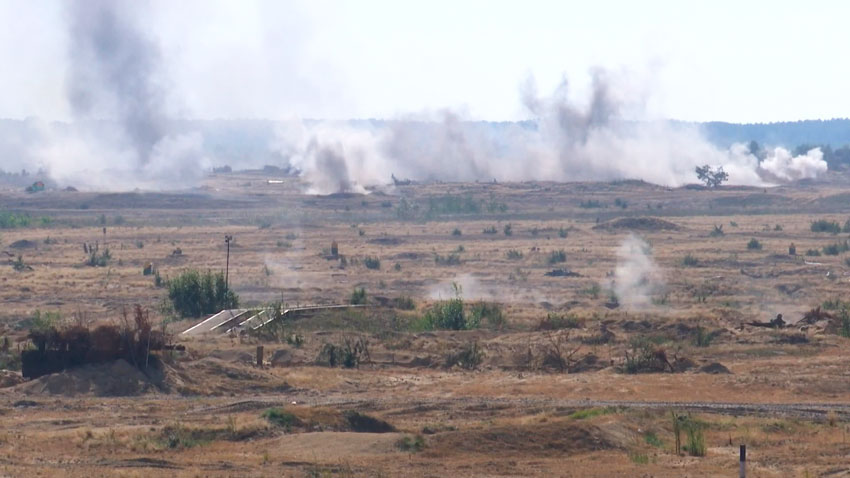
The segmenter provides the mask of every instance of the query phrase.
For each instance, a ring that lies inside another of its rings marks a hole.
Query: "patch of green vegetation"
[[[549,255],[547,259],[548,264],[552,265],[553,264],[561,263],[566,262],[566,255],[565,250],[561,249],[556,251],[552,251]]]
[[[496,234],[497,232],[497,230],[495,226],[491,226],[487,228],[486,228],[481,232],[484,234]]]
[[[168,281],[168,297],[176,313],[181,317],[198,317],[202,315],[216,313],[224,309],[232,309],[238,307],[239,299],[236,293],[228,289],[222,272],[214,273],[208,270],[202,273],[197,270],[191,269]]]
[[[462,231],[458,228],[454,228],[451,235],[457,237],[462,236]]]
[[[817,233],[824,232],[833,234],[837,234],[841,232],[841,227],[838,222],[834,221],[830,221],[825,219],[820,219],[812,222],[810,227],[811,231]]]
[[[654,447],[659,448],[663,448],[663,441],[659,438],[655,432],[651,431],[646,431],[644,434],[644,439],[646,443]]]
[[[299,419],[292,413],[279,408],[270,408],[262,413],[261,417],[268,421],[272,425],[285,429],[285,431],[290,432],[292,428],[300,425],[301,423]]]
[[[750,250],[761,250],[763,246],[762,245],[756,238],[751,238],[751,239],[747,244],[747,249]]]
[[[511,249],[506,252],[506,258],[509,260],[519,260],[523,259],[523,253],[520,251],[515,249]]]
[[[365,288],[361,287],[362,288],[355,288],[352,293],[350,299],[350,304],[355,305],[359,305],[366,304],[367,300],[367,296],[366,293]]]
[[[847,239],[845,241],[825,246],[822,249],[824,255],[832,255],[832,256],[841,254],[850,250],[850,243]]]
[[[699,261],[696,257],[689,253],[683,258],[682,263],[684,266],[689,267],[695,267],[699,265]]]
[[[481,211],[481,202],[476,200],[470,196],[459,196],[447,195],[445,196],[432,197],[428,199],[428,216],[435,217],[433,216],[460,214],[479,214]]]
[[[499,304],[491,302],[479,302],[472,304],[470,310],[470,314],[472,318],[470,322],[480,324],[484,321],[493,329],[501,329],[506,323],[506,319],[501,306]]]
[[[452,253],[445,256],[435,254],[435,265],[446,266],[461,265],[461,260],[459,254],[455,253]]]
[[[698,326],[694,329],[693,336],[693,344],[698,347],[708,347],[711,343],[718,333],[717,331],[710,332],[702,326]]]
[[[381,266],[380,259],[376,257],[368,256],[364,258],[363,262],[366,268],[372,270],[379,270]]]
[[[511,236],[512,234],[512,225],[509,223],[504,226],[503,231],[505,236]]]
[[[414,453],[422,451],[426,446],[424,437],[419,434],[414,436],[406,435],[397,441],[396,445],[399,450],[410,453]]]
[[[24,213],[20,214],[9,211],[0,211],[0,229],[11,229],[31,226],[32,221],[31,217],[27,214]]]

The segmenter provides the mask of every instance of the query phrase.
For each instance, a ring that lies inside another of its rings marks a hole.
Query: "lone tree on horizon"
[[[724,171],[722,166],[720,166],[715,170],[709,165],[695,167],[695,171],[698,179],[705,183],[708,188],[715,188],[719,186],[724,182],[728,180],[728,174]]]

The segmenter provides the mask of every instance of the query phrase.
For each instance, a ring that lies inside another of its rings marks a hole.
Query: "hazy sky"
[[[850,2],[712,1],[447,1],[359,0],[263,1],[155,0],[133,9],[133,15],[161,49],[162,67],[159,78],[168,95],[168,109],[174,116],[198,118],[367,118],[391,118],[451,108],[473,119],[512,120],[528,117],[520,104],[519,86],[532,75],[545,93],[567,75],[580,97],[594,66],[613,70],[650,117],[757,122],[850,116],[850,65],[844,55],[850,40]],[[0,0],[0,117],[68,119],[71,111],[65,98],[65,73],[69,62],[65,5],[60,0]]]

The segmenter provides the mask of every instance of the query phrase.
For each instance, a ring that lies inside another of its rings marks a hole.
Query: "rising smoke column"
[[[609,286],[616,296],[620,304],[629,309],[638,309],[650,306],[652,296],[658,293],[663,289],[664,283],[661,272],[651,256],[651,248],[644,240],[630,233],[621,243],[616,251],[617,263],[614,273],[614,277]]]
[[[71,0],[65,4],[68,35],[68,68],[66,76],[66,96],[75,122],[66,127],[39,123],[36,130],[40,138],[31,155],[56,181],[86,188],[111,190],[136,188],[161,189],[191,187],[201,179],[209,161],[202,155],[203,139],[199,132],[177,133],[170,131],[160,49],[155,40],[147,34],[140,21],[141,13],[138,8],[145,3],[120,0]]]
[[[66,95],[75,117],[84,118],[99,114],[113,116],[120,124],[142,165],[148,163],[153,146],[165,135],[164,114],[164,95],[156,77],[160,68],[161,58],[158,46],[146,36],[133,20],[132,3],[113,0],[73,0],[68,5],[69,54],[70,58],[66,89]]]

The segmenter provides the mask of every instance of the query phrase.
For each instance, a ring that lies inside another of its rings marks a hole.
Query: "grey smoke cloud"
[[[730,174],[730,184],[764,186],[805,178],[816,177],[826,171],[826,164],[816,151],[796,158],[779,147],[762,162],[740,144],[723,151],[707,140],[696,126],[648,120],[640,115],[645,98],[634,94],[627,83],[631,80],[597,68],[592,73],[591,91],[584,102],[572,95],[566,78],[550,95],[540,95],[532,78],[520,90],[521,100],[533,118],[532,122],[495,125],[463,121],[459,114],[447,111],[421,118],[397,120],[382,128],[358,128],[345,123],[323,123],[311,126],[301,125],[302,135],[313,139],[298,145],[281,136],[278,147],[290,155],[311,186],[310,191],[325,194],[339,191],[338,185],[345,185],[345,191],[363,190],[366,186],[385,184],[390,174],[421,180],[465,181],[478,180],[522,181],[527,180],[588,181],[628,179],[641,179],[661,185],[678,186],[696,181],[694,167],[706,164],[723,167]],[[306,144],[335,144],[333,162]]]
[[[69,69],[66,79],[67,98],[75,117],[84,118],[101,115],[116,119],[122,126],[141,164],[147,163],[154,146],[165,134],[164,92],[157,76],[161,69],[161,58],[159,49],[155,42],[148,38],[133,18],[140,13],[134,8],[137,3],[114,0],[75,0],[68,3]]]
[[[617,262],[613,279],[608,285],[617,297],[621,305],[629,309],[638,309],[645,308],[651,305],[652,296],[663,290],[664,280],[660,270],[652,258],[650,246],[644,240],[630,233],[618,247],[616,252]]]

